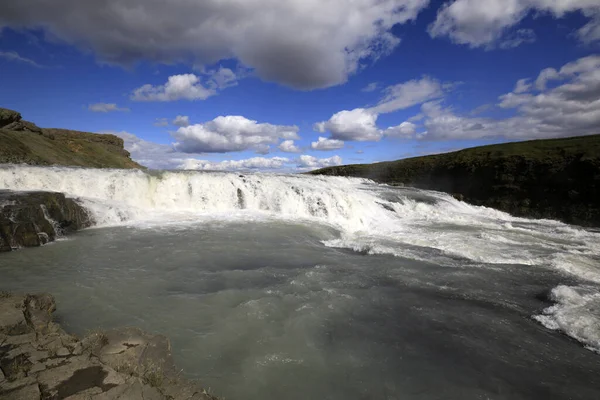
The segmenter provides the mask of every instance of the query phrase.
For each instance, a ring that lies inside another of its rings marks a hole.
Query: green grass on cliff
[[[0,163],[25,163],[35,165],[61,165],[106,168],[141,168],[141,166],[129,158],[129,153],[123,149],[123,140],[113,135],[106,135],[55,129],[44,129],[42,134],[34,132],[22,131],[12,131],[0,129]]]
[[[350,176],[369,178],[382,183],[396,184],[400,183],[421,188],[448,192],[475,204],[493,207],[522,216],[560,219],[567,222],[585,225],[600,226],[600,134],[580,137],[519,142],[477,147],[450,153],[405,159],[396,161],[371,164],[360,164],[326,168],[311,172],[314,174]]]

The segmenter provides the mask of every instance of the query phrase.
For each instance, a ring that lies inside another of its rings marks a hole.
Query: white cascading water
[[[135,170],[92,169],[61,167],[39,167],[20,165],[0,165],[0,189],[57,191],[78,199],[93,214],[98,226],[199,221],[203,218],[277,218],[324,223],[340,231],[340,238],[323,242],[326,246],[349,248],[369,254],[388,254],[427,261],[450,267],[469,265],[509,264],[550,267],[594,284],[600,283],[600,234],[548,220],[535,221],[519,218],[488,208],[468,205],[442,193],[389,188],[363,179],[337,177],[180,171],[176,172],[146,172]],[[589,312],[589,303],[600,304],[598,296],[586,297],[586,307],[574,307],[571,300],[565,300],[565,291],[558,290],[554,294],[558,304],[539,318],[546,326],[559,328],[594,349],[600,349],[600,320],[598,314]],[[423,248],[437,250],[441,256],[434,256]],[[564,325],[575,326],[583,327],[572,332]]]

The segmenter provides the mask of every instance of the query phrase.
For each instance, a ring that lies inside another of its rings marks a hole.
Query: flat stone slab
[[[171,344],[165,336],[148,334],[137,328],[126,328],[94,333],[80,340],[64,332],[61,327],[52,321],[51,315],[56,309],[53,297],[47,294],[35,295],[11,295],[4,293],[0,296],[0,400],[30,400],[53,399],[86,400],[111,400],[115,399],[132,400],[217,400],[194,383],[177,376],[171,353]]]

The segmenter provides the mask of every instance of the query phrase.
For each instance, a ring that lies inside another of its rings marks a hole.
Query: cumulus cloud
[[[88,106],[88,110],[94,112],[108,113],[109,112],[125,112],[130,111],[129,108],[124,108],[126,107],[121,108],[116,105],[118,104],[112,103],[96,103]]]
[[[497,45],[502,48],[510,48],[536,39],[533,31],[520,29],[514,32],[510,30],[532,12],[547,13],[556,18],[563,17],[566,13],[580,11],[586,16],[592,18],[590,22],[576,32],[581,41],[589,43],[600,39],[600,3],[596,0],[508,0],[504,1],[492,0],[457,0],[447,2],[438,11],[436,19],[429,27],[428,31],[432,37],[448,36],[453,42],[470,46],[491,48]]]
[[[238,83],[238,77],[234,71],[228,68],[221,67],[216,70],[211,70],[204,72],[208,77],[208,86],[214,89],[224,89],[228,87],[236,86]]]
[[[455,84],[444,84],[435,79],[426,76],[418,80],[412,80],[384,88],[384,96],[376,106],[369,108],[359,108],[352,110],[344,110],[335,114],[327,121],[316,123],[313,128],[320,133],[330,132],[332,139],[347,141],[377,141],[387,134],[391,136],[405,135],[405,132],[413,125],[410,121],[402,127],[392,127],[385,130],[378,128],[377,123],[378,116],[383,113],[388,113],[418,105],[430,100],[442,97],[445,92],[453,88]]]
[[[189,155],[175,151],[172,145],[166,144],[160,144],[144,140],[132,133],[124,131],[117,132],[111,131],[105,131],[104,133],[114,134],[120,137],[124,140],[124,146],[131,154],[132,159],[145,166],[152,169],[176,169]]]
[[[387,128],[384,132],[385,135],[391,137],[398,137],[405,138],[413,136],[416,132],[417,127],[414,123],[406,121],[397,126]]]
[[[519,94],[527,91],[531,88],[531,84],[529,83],[530,79],[525,78],[527,79],[522,79],[518,80],[513,91],[515,93]]]
[[[214,89],[207,88],[202,85],[199,77],[193,74],[171,75],[165,84],[154,86],[150,84],[146,84],[134,90],[130,96],[131,100],[138,101],[161,101],[163,102],[181,100],[204,100],[217,93]]]
[[[44,67],[33,60],[25,57],[20,56],[17,52],[13,51],[0,51],[0,58],[7,59],[5,60],[16,62],[27,64],[34,67],[38,68],[42,68]],[[1,24],[0,27],[1,29]]]
[[[183,163],[178,166],[178,169],[193,170],[216,170],[220,171],[227,170],[265,170],[280,169],[290,163],[290,159],[281,157],[266,158],[260,157],[254,157],[249,159],[237,160],[211,161],[192,159],[186,159]]]
[[[278,145],[279,150],[284,151],[282,152],[297,153],[301,151],[296,145],[295,145],[293,140],[286,140],[282,142],[281,142],[279,146]]]
[[[437,80],[426,76],[418,80],[413,80],[387,87],[384,91],[384,96],[377,106],[370,109],[370,111],[378,114],[391,112],[411,107],[429,100],[441,97],[444,95],[443,85]]]
[[[287,140],[297,140],[299,128],[295,126],[274,125],[267,123],[259,123],[241,116],[220,116],[209,122],[182,127],[172,134],[177,141],[174,146],[179,151],[187,153],[202,153],[206,152],[217,153],[248,150],[249,149],[260,150],[271,144],[276,144],[280,139]]]
[[[390,33],[393,26],[413,20],[428,4],[430,0],[358,0],[350,2],[343,0],[318,1],[314,0],[289,0],[283,1],[261,0],[242,1],[234,0],[165,0],[161,1],[131,0],[76,1],[68,0],[30,0],[13,2],[0,14],[0,26],[42,28],[52,37],[95,51],[98,58],[105,62],[129,65],[139,61],[147,60],[170,64],[181,62],[210,65],[224,59],[237,59],[244,65],[254,68],[260,78],[300,89],[322,88],[343,83],[365,61],[374,60],[390,52],[401,41]]]
[[[185,153],[177,150],[173,145],[156,143],[144,140],[129,132],[116,132],[109,131],[101,133],[114,134],[124,139],[124,146],[131,154],[132,159],[152,169],[177,169],[200,170],[242,170],[265,171],[275,170],[283,172],[305,171],[335,165],[342,165],[342,157],[336,156],[325,158],[318,158],[306,155],[302,155],[296,158],[278,157],[267,158],[263,157],[253,157],[248,159],[215,161],[193,158],[190,153]]]
[[[340,149],[344,147],[344,142],[341,140],[332,139],[328,139],[324,137],[319,137],[317,141],[311,143],[311,147],[313,150],[326,151]]]
[[[546,85],[548,81],[554,80],[559,78],[558,72],[553,68],[547,68],[540,72],[535,82],[535,85],[538,90],[544,90],[546,89]]]
[[[299,169],[315,169],[333,166],[341,165],[343,161],[341,157],[337,156],[337,155],[329,158],[325,158],[319,159],[313,156],[307,155],[301,155],[297,161],[297,165]]]
[[[186,127],[190,125],[189,117],[187,116],[178,115],[172,122],[173,125],[180,127]]]
[[[517,115],[505,119],[473,118],[458,115],[449,107],[443,107],[440,101],[425,103],[422,107],[422,112],[425,116],[423,126],[425,130],[423,137],[430,139],[469,139],[491,137],[500,137],[514,139],[550,138],[594,134],[598,132],[600,125],[600,56],[593,55],[568,63],[558,70],[546,69],[540,72],[535,87],[522,80],[518,82],[514,91],[499,97],[499,106],[506,109],[513,109]],[[551,88],[546,87],[549,79],[557,83]]]
[[[295,159],[283,157],[263,158],[265,157],[255,157],[247,159],[235,160],[211,161],[194,159],[190,158],[184,160],[178,167],[178,169],[194,170],[233,171],[286,171],[290,172],[299,171],[305,171],[342,164],[342,159],[338,156],[319,159],[315,157],[307,155],[302,155]]]
[[[330,132],[332,139],[346,141],[376,141],[380,140],[382,135],[376,124],[378,114],[370,110],[362,108],[358,108],[353,110],[343,110],[333,115],[329,120],[315,124],[314,129],[320,133]]]

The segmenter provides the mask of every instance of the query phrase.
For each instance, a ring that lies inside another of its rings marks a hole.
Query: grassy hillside
[[[62,165],[107,168],[143,168],[131,159],[130,154],[124,148],[122,139],[114,135],[97,134],[59,129],[48,129],[40,128],[30,122],[22,121],[20,114],[10,110],[0,109],[0,163],[25,163],[35,165]]]
[[[315,174],[363,177],[390,184],[403,184],[420,188],[447,192],[473,204],[489,206],[521,216],[558,219],[570,223],[591,226],[600,226],[600,134],[582,137],[531,141],[494,145],[472,148],[450,153],[372,164],[360,164],[326,168],[311,172]]]

